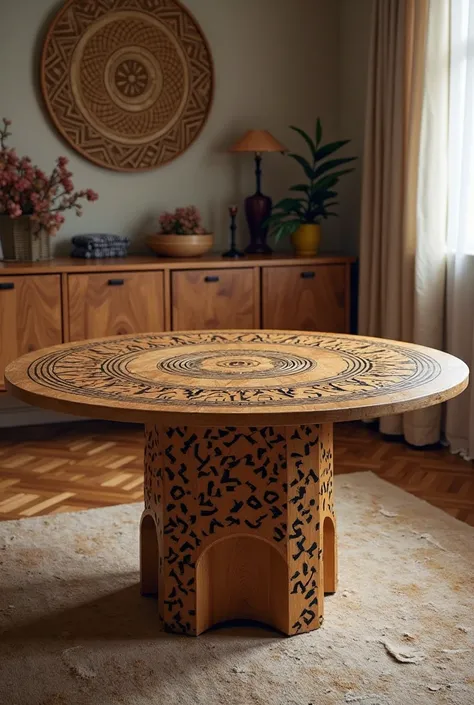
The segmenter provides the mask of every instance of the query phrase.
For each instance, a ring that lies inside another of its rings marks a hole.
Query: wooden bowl
[[[175,234],[156,234],[148,237],[146,241],[147,245],[158,255],[172,257],[196,257],[204,254],[210,250],[213,244],[213,234],[191,234],[187,235]]]

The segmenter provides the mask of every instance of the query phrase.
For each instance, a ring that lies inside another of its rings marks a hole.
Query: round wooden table
[[[443,352],[404,343],[350,335],[260,330],[256,331],[206,331],[129,336],[62,345],[26,355],[8,366],[5,377],[9,391],[28,403],[71,414],[145,423],[145,507],[141,524],[141,582],[143,594],[158,594],[159,609],[167,629],[196,636],[220,621],[242,617],[268,623],[289,636],[318,628],[323,618],[324,594],[336,591],[337,560],[333,486],[333,422],[379,416],[431,406],[461,393],[468,383],[468,367],[460,360]]]

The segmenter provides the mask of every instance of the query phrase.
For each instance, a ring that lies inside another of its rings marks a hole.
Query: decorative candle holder
[[[230,245],[230,249],[221,256],[231,258],[236,258],[243,257],[244,253],[238,250],[236,246],[235,238],[236,234],[236,218],[238,211],[238,206],[229,206],[229,213],[231,220],[230,228],[231,236]]]

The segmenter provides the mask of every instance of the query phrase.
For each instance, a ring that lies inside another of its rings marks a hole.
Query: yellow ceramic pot
[[[298,256],[304,256],[308,257],[317,255],[319,248],[321,237],[321,226],[318,224],[303,224],[292,234],[292,243],[295,249],[295,254]]]

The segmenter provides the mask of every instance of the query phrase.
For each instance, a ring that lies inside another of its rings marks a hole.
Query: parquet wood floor
[[[0,521],[140,501],[143,495],[142,428],[138,426],[100,422],[84,422],[26,429],[5,429],[0,432]],[[387,441],[372,427],[357,422],[336,425],[335,442],[335,467],[338,474],[368,470],[409,492],[437,506],[474,527],[474,464],[463,460],[441,447],[419,450],[412,448],[401,442]]]

